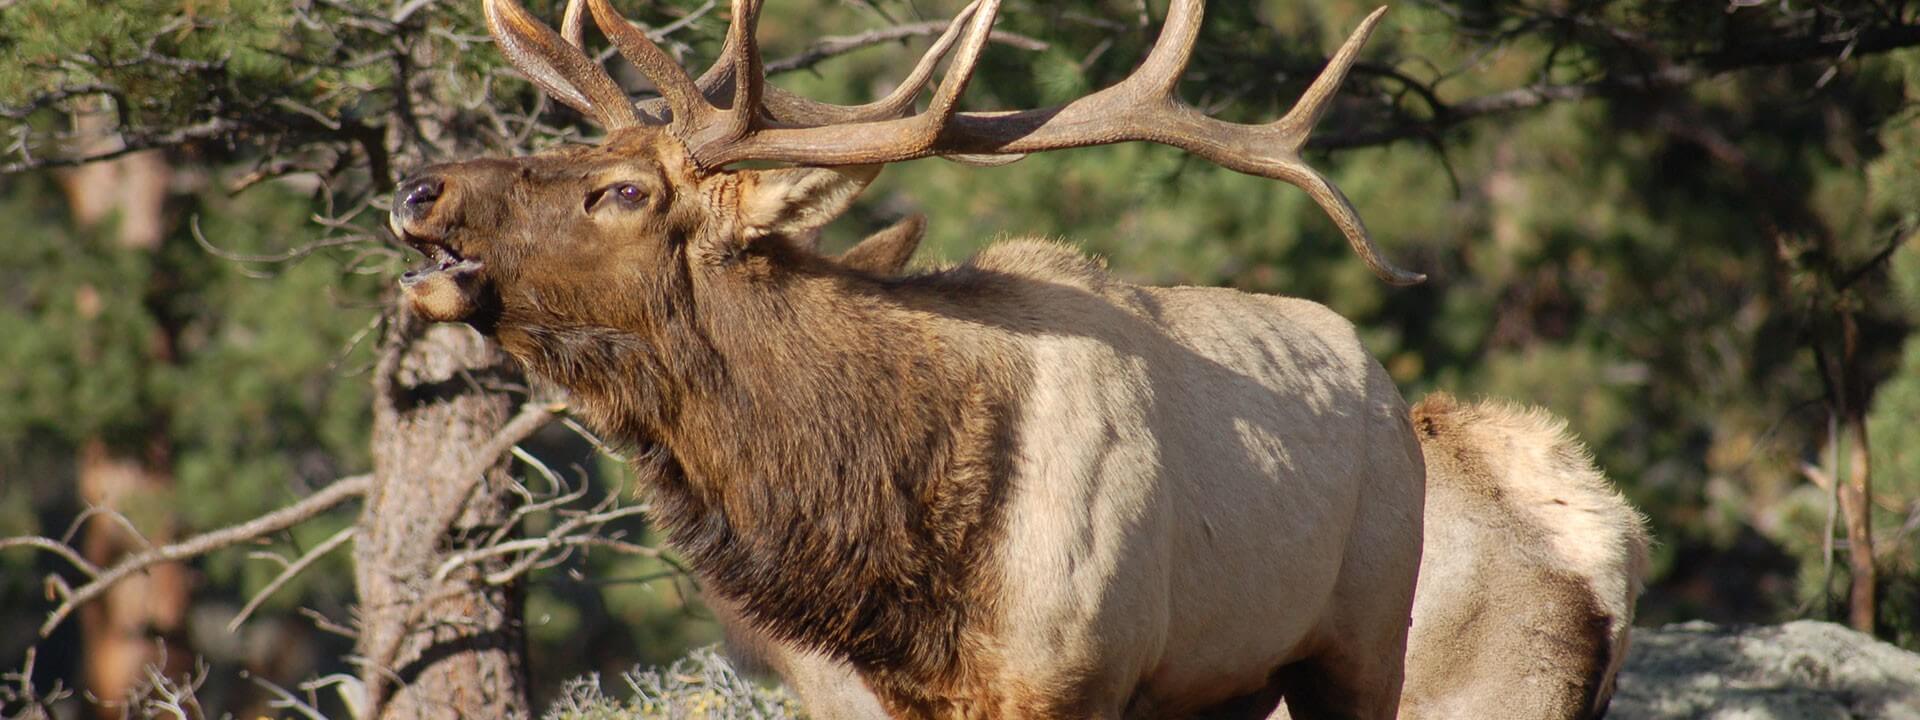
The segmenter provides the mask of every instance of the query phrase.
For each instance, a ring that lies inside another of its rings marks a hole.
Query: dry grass
[[[713,648],[703,648],[665,669],[640,669],[622,676],[631,696],[623,700],[609,697],[601,688],[598,676],[589,676],[571,681],[546,716],[547,720],[796,720],[804,717],[798,702],[781,688],[764,686],[737,673],[726,659]]]

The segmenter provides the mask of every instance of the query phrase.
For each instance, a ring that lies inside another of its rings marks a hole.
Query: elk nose
[[[433,205],[441,196],[445,186],[444,181],[435,175],[408,179],[401,184],[396,194],[402,199],[396,211],[405,217],[418,219],[427,215]]]

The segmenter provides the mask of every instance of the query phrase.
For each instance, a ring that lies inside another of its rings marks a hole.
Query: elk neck
[[[841,651],[861,670],[924,680],[947,675],[971,649],[968,639],[991,614],[996,581],[988,562],[1009,472],[1014,419],[1025,369],[1004,333],[956,308],[949,276],[939,289],[915,282],[869,278],[782,243],[757,243],[742,272],[692,274],[674,318],[647,331],[607,327],[567,332],[503,333],[501,339],[536,371],[568,385],[591,424],[642,451],[636,468],[650,488],[655,519],[712,589],[740,602],[748,620],[778,638],[817,650]]]

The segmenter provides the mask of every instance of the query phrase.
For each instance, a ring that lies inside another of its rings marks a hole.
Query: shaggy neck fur
[[[850,272],[779,242],[757,242],[732,272],[687,273],[689,286],[660,292],[652,320],[627,327],[556,327],[546,322],[504,323],[499,339],[534,370],[568,386],[591,423],[627,444],[646,448],[639,470],[651,485],[656,519],[713,589],[741,603],[750,621],[783,640],[846,657],[895,703],[937,703],[938,687],[972,681],[953,674],[981,650],[969,641],[992,615],[997,579],[987,562],[1008,473],[1017,368],[1003,338],[951,304],[965,270],[910,281],[882,281]]]

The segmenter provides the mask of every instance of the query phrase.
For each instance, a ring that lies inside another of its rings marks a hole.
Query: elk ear
[[[773,235],[796,237],[816,231],[846,211],[857,197],[876,177],[882,166],[876,164],[835,168],[789,168],[742,171],[737,213],[745,237],[750,240]]]
[[[916,214],[907,217],[899,222],[866,238],[836,258],[842,266],[878,275],[887,276],[900,274],[924,236],[926,217]]]

